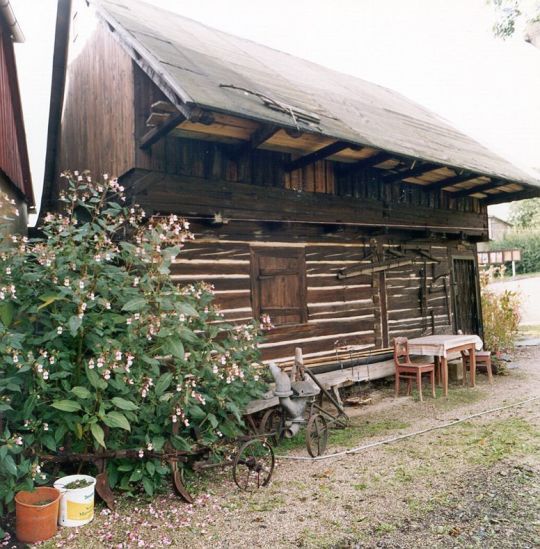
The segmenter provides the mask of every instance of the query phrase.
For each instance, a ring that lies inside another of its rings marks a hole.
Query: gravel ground
[[[507,548],[540,546],[540,399],[388,445],[374,447],[359,453],[317,462],[304,462],[279,459],[271,485],[253,494],[239,493],[229,479],[220,474],[202,484],[201,494],[194,505],[182,504],[174,495],[165,495],[148,504],[143,501],[120,500],[116,512],[111,513],[99,506],[94,522],[80,530],[65,529],[42,547],[102,548],[154,547],[231,548],[271,547],[276,548],[303,547],[368,548],[465,547]],[[479,375],[477,388],[451,387],[450,398],[427,399],[422,403],[410,397],[391,398],[391,385],[378,385],[371,393],[373,405],[349,410],[353,417],[351,427],[344,431],[336,431],[330,439],[330,452],[388,438],[395,435],[441,425],[452,420],[540,395],[540,347],[529,347],[519,351],[508,376],[496,376],[494,386],[489,386],[484,375]],[[288,456],[306,456],[305,448],[288,447],[276,450]],[[5,547],[12,547],[10,540],[5,540]]]

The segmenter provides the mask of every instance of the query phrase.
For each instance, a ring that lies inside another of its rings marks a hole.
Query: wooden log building
[[[225,33],[135,0],[59,1],[48,147],[42,212],[56,208],[60,182],[56,175],[66,168],[119,175],[133,200],[152,213],[175,213],[190,218],[196,238],[174,263],[174,278],[181,284],[202,280],[215,284],[217,300],[227,318],[241,322],[268,312],[275,325],[262,345],[263,357],[285,363],[294,357],[294,347],[302,347],[307,364],[326,365],[346,358],[380,360],[386,356],[393,337],[458,331],[482,333],[475,243],[487,239],[487,205],[540,195],[540,182],[464,135],[436,115],[393,91]]]
[[[34,199],[27,150],[26,140],[14,52],[14,43],[24,42],[24,37],[10,3],[8,0],[0,2],[0,191],[14,201],[19,212],[19,216],[11,222],[13,231],[22,233],[26,232],[28,211],[34,211]],[[4,215],[2,208],[0,204],[0,214]]]

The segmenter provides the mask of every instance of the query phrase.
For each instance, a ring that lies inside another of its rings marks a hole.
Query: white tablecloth
[[[448,351],[459,346],[474,343],[476,351],[482,350],[483,343],[480,337],[476,335],[465,335],[434,335],[411,339],[408,341],[410,354],[447,357]]]

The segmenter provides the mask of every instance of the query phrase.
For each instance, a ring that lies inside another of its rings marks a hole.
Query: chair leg
[[[417,374],[417,388],[418,386],[419,397],[420,401],[423,401],[422,388],[422,375],[420,371],[418,371]]]
[[[462,385],[465,386],[467,381],[467,360],[464,355],[463,357],[462,355],[462,371],[463,375],[462,380]]]
[[[432,394],[433,398],[436,398],[435,381],[435,373],[433,369],[430,373],[430,377],[432,389]]]
[[[488,357],[488,359],[486,363],[488,378],[490,385],[493,385],[493,375],[492,370],[491,357]]]
[[[395,397],[396,399],[399,395],[400,385],[400,377],[398,373],[396,373],[395,376]]]

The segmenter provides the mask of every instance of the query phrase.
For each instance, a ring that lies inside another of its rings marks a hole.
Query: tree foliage
[[[498,18],[493,27],[494,34],[504,39],[512,36],[515,32],[519,23],[522,22],[526,23],[540,20],[540,3],[536,0],[487,0],[490,4],[494,5]]]
[[[65,174],[68,189],[61,197],[63,212],[46,215],[40,239],[5,234],[0,247],[0,507],[11,507],[15,491],[47,480],[47,469],[38,456],[64,451],[91,452],[106,448],[110,450],[136,449],[140,460],[111,460],[107,466],[110,483],[129,493],[143,488],[150,495],[160,488],[169,468],[151,453],[162,451],[169,442],[176,449],[189,451],[196,442],[213,447],[224,437],[235,437],[243,427],[241,411],[250,399],[259,395],[257,343],[260,337],[258,324],[228,325],[213,304],[213,289],[204,283],[179,287],[171,280],[170,267],[186,241],[193,239],[188,222],[175,216],[147,218],[139,206],[125,207],[123,189],[115,179],[94,180],[87,174]],[[173,436],[173,425],[179,434]]]
[[[511,206],[509,221],[518,229],[540,229],[540,198],[533,198],[530,199],[514,202]]]

